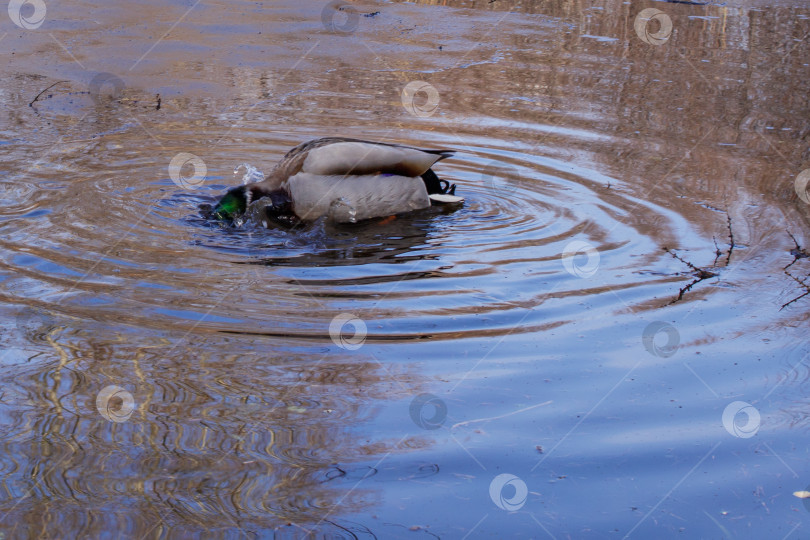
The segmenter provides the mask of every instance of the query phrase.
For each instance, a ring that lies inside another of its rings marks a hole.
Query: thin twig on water
[[[63,81],[58,81],[49,86],[43,90],[29,103],[29,107],[32,107],[33,105],[38,99],[41,96],[46,92],[52,88],[59,84],[69,82],[65,80],[61,80]]]

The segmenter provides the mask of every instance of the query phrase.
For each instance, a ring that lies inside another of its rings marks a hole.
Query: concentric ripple
[[[464,147],[436,168],[466,199],[461,208],[432,208],[390,219],[343,226],[322,220],[297,230],[267,229],[252,223],[232,228],[205,221],[198,208],[213,201],[239,178],[211,177],[200,189],[184,189],[165,177],[165,168],[139,158],[115,162],[109,155],[103,174],[72,183],[44,215],[7,217],[4,264],[15,304],[31,304],[81,317],[102,317],[155,328],[170,327],[224,332],[326,339],[329,319],[346,309],[375,324],[366,339],[383,341],[464,336],[467,332],[494,336],[536,330],[539,326],[561,323],[525,313],[553,300],[561,307],[585,294],[612,304],[608,290],[646,287],[655,281],[634,271],[654,271],[666,239],[643,224],[658,223],[662,232],[689,229],[677,215],[623,193],[621,181],[567,163],[501,147],[496,140],[486,146]],[[443,147],[426,132],[419,138],[425,146]],[[280,156],[285,147],[280,145],[265,151]],[[627,269],[627,260],[639,261],[636,268]]]

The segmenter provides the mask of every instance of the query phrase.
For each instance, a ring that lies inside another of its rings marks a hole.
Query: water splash
[[[234,175],[238,175],[242,169],[245,171],[242,175],[242,184],[246,185],[264,180],[264,175],[262,171],[255,167],[247,163],[243,163],[234,169]]]
[[[354,207],[343,198],[335,199],[331,204],[329,210],[329,218],[332,222],[343,223],[356,223],[357,221],[356,217],[357,211]]]

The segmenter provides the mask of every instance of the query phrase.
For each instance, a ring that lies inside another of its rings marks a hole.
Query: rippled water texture
[[[0,316],[3,327],[0,375],[0,528],[3,538],[182,538],[194,536],[284,538],[801,538],[809,535],[808,412],[808,348],[810,183],[810,8],[798,2],[513,1],[377,2],[33,2],[0,11]],[[298,230],[219,226],[202,218],[199,209],[242,181],[245,166],[267,172],[288,149],[308,139],[337,135],[457,150],[435,168],[467,199],[461,208],[438,208],[352,226],[320,221]]]

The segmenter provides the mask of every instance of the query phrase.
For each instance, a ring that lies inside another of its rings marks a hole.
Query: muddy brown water
[[[808,489],[808,345],[810,184],[810,11],[802,2],[477,1],[247,3],[226,1],[156,3],[12,2],[0,25],[0,316],[3,322],[0,380],[0,530],[5,538],[180,538],[192,536],[284,538],[494,538],[805,537],[810,518],[800,492]],[[241,181],[246,165],[266,172],[287,149],[305,140],[334,134],[458,151],[435,169],[467,198],[463,208],[423,211],[382,223],[337,226],[325,220],[296,231],[217,226],[201,219],[198,209]]]

